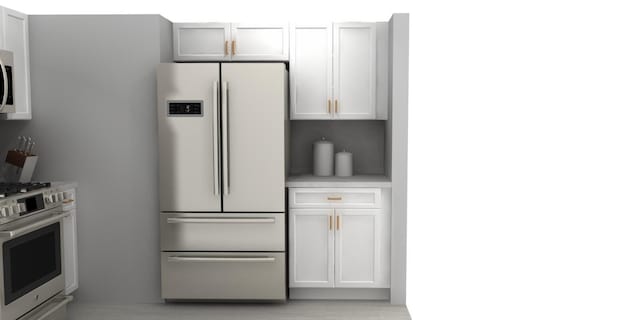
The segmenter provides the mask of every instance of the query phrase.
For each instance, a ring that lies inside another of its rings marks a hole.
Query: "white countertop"
[[[55,188],[64,189],[78,188],[78,184],[77,182],[69,181],[54,181],[56,182],[51,182],[51,186]]]
[[[391,181],[389,177],[382,175],[356,175],[349,177],[335,177],[337,176],[322,177],[310,175],[298,175],[296,176],[289,176],[286,181],[286,186],[291,187],[327,188],[338,187],[368,187],[391,188]]]

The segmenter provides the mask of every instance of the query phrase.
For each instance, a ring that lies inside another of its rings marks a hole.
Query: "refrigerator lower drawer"
[[[161,251],[285,251],[285,213],[168,213],[161,213]]]
[[[286,300],[285,259],[285,254],[281,252],[266,253],[262,252],[162,252],[161,273],[162,299],[177,299],[238,300]]]

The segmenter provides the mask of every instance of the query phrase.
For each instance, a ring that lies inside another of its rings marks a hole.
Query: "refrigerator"
[[[285,245],[285,117],[287,98],[287,72],[284,63],[164,63],[157,66],[157,113],[158,125],[161,271],[161,297],[167,300],[286,300]]]

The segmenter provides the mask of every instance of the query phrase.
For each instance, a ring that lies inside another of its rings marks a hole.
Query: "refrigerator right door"
[[[286,89],[286,72],[284,63],[226,63],[221,65],[222,97],[221,111],[222,129],[223,212],[284,212],[285,202],[285,108],[287,94]]]

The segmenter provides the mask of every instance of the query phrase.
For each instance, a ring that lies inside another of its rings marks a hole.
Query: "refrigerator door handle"
[[[229,118],[228,95],[228,82],[224,81],[226,82],[222,82],[222,115],[223,142],[223,159],[224,157],[223,166],[224,193],[224,194],[229,196],[230,192],[229,156]]]
[[[218,150],[219,146],[218,131],[219,126],[218,115],[218,111],[219,107],[218,102],[218,83],[216,80],[214,83],[212,92],[213,108],[212,114],[213,114],[213,153],[213,170],[214,196],[218,196],[220,194],[219,187],[220,189],[219,172],[219,154]]]

